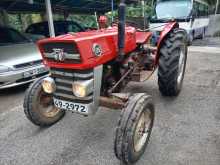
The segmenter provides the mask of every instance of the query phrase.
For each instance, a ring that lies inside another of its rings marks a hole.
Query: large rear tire
[[[26,116],[32,123],[41,127],[45,127],[50,126],[57,122],[58,121],[64,116],[65,112],[65,111],[59,109],[54,106],[53,100],[53,96],[44,92],[41,85],[43,78],[41,78],[37,80],[30,86],[25,95],[23,107],[24,107],[24,111]]]
[[[140,159],[140,158],[143,154],[146,148],[150,138],[154,121],[154,105],[151,97],[145,94],[134,94],[128,101],[126,107],[122,110],[116,130],[114,146],[115,153],[116,157],[120,160],[125,164],[130,164],[134,163]]]
[[[160,92],[165,96],[177,96],[180,92],[182,88],[183,81],[185,72],[187,57],[187,35],[184,29],[173,29],[168,35],[163,42],[163,44],[160,49],[159,51],[160,55],[158,71],[158,83]]]

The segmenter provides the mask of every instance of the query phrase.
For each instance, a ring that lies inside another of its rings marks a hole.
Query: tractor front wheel
[[[182,86],[183,81],[185,72],[187,57],[187,37],[185,30],[181,29],[173,29],[164,40],[162,45],[159,51],[160,59],[159,57],[158,78],[158,83],[160,92],[165,96],[176,96],[180,93]]]
[[[139,160],[139,159],[142,155],[144,152],[149,141],[149,140],[152,130],[154,119],[154,105],[151,97],[145,94],[135,94],[129,99],[125,107],[122,112],[117,126],[116,131],[114,146],[115,153],[117,158],[123,162],[125,164],[130,164],[134,163]]]
[[[41,85],[43,78],[39,78],[41,79],[36,80],[29,88],[26,93],[23,106],[24,107],[24,111],[26,116],[32,123],[41,127],[44,127],[49,126],[55,123],[61,119],[64,115],[65,113],[66,112],[62,110],[55,107],[53,101],[53,96],[44,92]]]

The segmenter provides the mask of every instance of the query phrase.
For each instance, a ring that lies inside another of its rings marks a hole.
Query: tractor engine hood
[[[110,28],[92,31],[68,34],[52,38],[44,39],[39,41],[38,45],[44,60],[44,64],[50,67],[60,68],[79,69],[84,69],[93,68],[96,66],[101,65],[117,57],[118,51],[118,27],[110,27]],[[126,54],[132,51],[136,48],[136,33],[135,28],[131,27],[126,27],[125,34],[125,45],[124,50],[125,54]]]

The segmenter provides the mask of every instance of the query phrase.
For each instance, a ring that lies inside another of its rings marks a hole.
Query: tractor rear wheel
[[[160,55],[158,71],[158,83],[160,92],[165,96],[177,96],[180,92],[182,88],[183,81],[185,72],[187,57],[187,37],[185,30],[181,29],[173,29],[168,35],[163,42],[163,44],[160,49],[159,51]]]
[[[25,95],[24,104],[23,103],[24,111],[26,116],[32,123],[41,127],[44,127],[52,125],[58,121],[64,116],[65,112],[65,111],[62,110],[55,107],[53,101],[53,96],[44,92],[41,85],[43,78],[41,78],[37,80],[30,86]]]
[[[114,145],[115,154],[117,158],[125,164],[130,164],[134,163],[140,159],[146,148],[151,134],[154,121],[154,105],[151,97],[145,94],[136,94],[132,96],[131,96],[126,106],[122,111],[116,130]]]

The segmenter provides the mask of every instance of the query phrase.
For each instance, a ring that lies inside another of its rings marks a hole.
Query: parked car
[[[42,58],[38,49],[34,43],[19,32],[14,29],[6,27],[1,27],[0,25],[0,89],[8,88],[19,85],[34,81],[37,78],[43,76],[48,73],[48,70],[43,64]]]
[[[55,33],[56,36],[66,34],[69,32],[81,32],[86,31],[87,28],[84,27],[76,22],[72,21],[54,21],[54,25]],[[39,23],[32,24],[26,29],[25,33],[40,35],[45,35],[43,36],[48,37],[50,36],[49,31],[48,22],[41,22]]]

